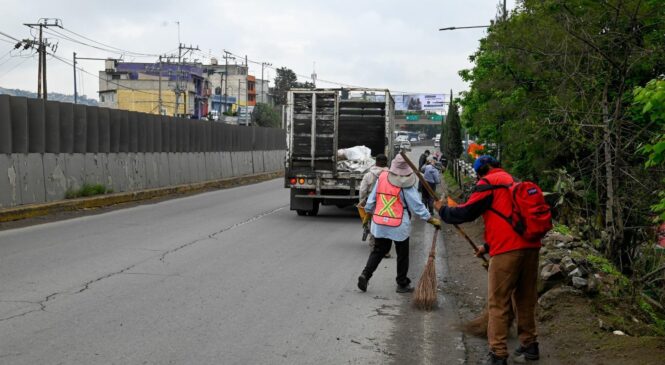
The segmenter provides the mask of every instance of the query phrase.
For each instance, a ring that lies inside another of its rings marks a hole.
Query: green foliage
[[[292,70],[285,67],[281,67],[276,70],[274,93],[274,99],[276,105],[286,105],[287,97],[287,91],[291,88],[295,87],[297,83],[297,76]]]
[[[566,235],[572,235],[572,231],[571,230],[568,226],[561,224],[555,224],[553,228],[553,231]]]
[[[257,103],[252,113],[252,124],[263,127],[272,127],[277,128],[281,126],[281,119],[279,111],[268,104],[262,103]]]
[[[444,157],[445,157],[450,161],[460,158],[460,157],[464,150],[462,144],[462,130],[457,102],[450,102],[445,124],[443,123],[440,143],[440,147]]]
[[[87,197],[91,196],[100,195],[113,192],[109,189],[107,189],[103,184],[91,184],[85,183],[77,190],[68,190],[65,195],[65,199],[70,199],[82,197]]]
[[[643,154],[649,155],[645,165],[647,167],[657,167],[665,164],[665,80],[661,79],[655,79],[648,82],[645,87],[636,87],[634,91],[634,106],[639,109],[640,113],[651,123],[658,132],[653,137],[650,142],[644,145],[640,150]],[[660,201],[650,207],[658,216],[657,221],[665,221],[665,192],[661,190],[658,194]]]
[[[297,75],[290,69],[286,67],[277,68],[276,70],[274,93],[274,100],[276,105],[286,105],[287,99],[287,93],[289,89],[294,88],[311,88],[315,87],[313,83],[309,82],[299,83],[297,80]]]
[[[662,168],[645,169],[646,152],[650,158],[648,164],[662,166],[665,145],[659,145],[664,134],[658,111],[665,96],[665,91],[655,82],[633,93],[635,87],[642,86],[665,71],[665,1],[621,0],[596,1],[578,0],[522,0],[509,18],[491,25],[477,52],[469,58],[474,64],[472,69],[460,71],[460,75],[471,87],[460,99],[462,124],[478,142],[499,148],[503,166],[520,179],[537,181],[545,190],[559,193],[558,213],[572,228],[581,225],[590,228],[584,231],[589,240],[602,239],[601,249],[622,265],[627,265],[640,252],[636,249],[645,236],[643,228],[627,229],[623,227],[645,227],[649,225],[649,206],[665,213],[665,203],[653,193],[662,189],[665,174]],[[565,171],[567,176],[545,171]],[[633,107],[633,97],[641,107]]]

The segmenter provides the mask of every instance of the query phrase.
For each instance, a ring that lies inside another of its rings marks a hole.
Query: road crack
[[[159,257],[159,261],[163,262],[166,256],[198,243],[207,239],[215,239],[218,235],[253,222],[271,214],[275,213],[285,208],[287,206],[283,206],[267,211],[266,211],[251,217],[243,221],[224,228],[208,235],[186,243],[170,250],[164,251]],[[17,318],[24,317],[32,313],[39,312],[46,312],[46,307],[48,302],[53,300],[58,296],[64,294],[72,294],[70,291],[60,291],[49,294],[40,301],[17,301],[5,300],[2,302],[22,302],[28,304],[39,306],[39,308],[35,308],[21,313],[6,317],[0,318],[0,322],[8,321]],[[149,260],[156,257],[154,256],[128,266],[120,270],[110,273],[104,275],[86,282],[76,291],[73,294],[78,294],[90,289],[91,285],[114,276],[122,274]]]
[[[197,239],[183,244],[170,250],[166,251],[160,256],[159,261],[164,262],[166,257],[167,256],[183,249],[191,246],[202,241],[209,239],[217,239],[216,237],[221,234],[240,227],[253,222],[264,217],[277,212],[285,208],[287,206],[283,206],[267,211],[251,217],[241,222],[232,225],[203,237]]]

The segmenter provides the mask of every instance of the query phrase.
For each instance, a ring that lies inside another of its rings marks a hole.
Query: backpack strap
[[[513,180],[513,184],[504,184],[492,185],[487,178],[483,178],[480,180],[486,182],[486,185],[476,185],[473,190],[473,192],[481,192],[492,191],[500,189],[510,189],[515,182]],[[488,210],[494,213],[501,218],[505,220],[508,224],[512,226],[512,218],[504,215],[500,212],[490,206]],[[514,197],[511,196],[512,201],[514,202]]]

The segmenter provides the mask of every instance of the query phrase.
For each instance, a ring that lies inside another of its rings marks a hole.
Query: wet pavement
[[[448,280],[445,246],[440,244],[436,266],[440,281],[439,306],[433,313],[419,312],[411,307],[409,294],[395,294],[395,258],[383,259],[365,294],[356,289],[356,280],[370,252],[366,243],[361,242],[360,221],[352,208],[322,207],[319,217],[300,217],[288,209],[288,193],[280,179],[253,185],[212,192],[88,216],[0,232],[0,364],[311,364],[465,364],[470,344],[455,327],[460,318],[455,298],[446,294],[444,280]],[[415,222],[411,240],[411,277],[415,285],[427,258],[433,228],[423,222]]]

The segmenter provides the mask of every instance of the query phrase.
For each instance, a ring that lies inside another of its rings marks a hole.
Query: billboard
[[[444,108],[445,99],[444,94],[403,94],[403,95],[394,95],[395,103],[395,110],[407,111],[419,111],[423,110],[426,111],[443,110]]]

